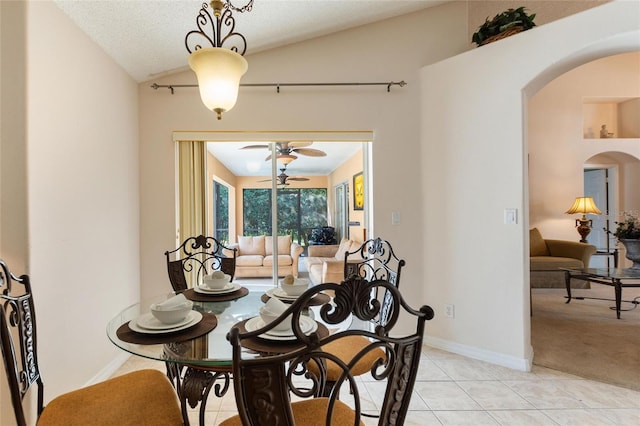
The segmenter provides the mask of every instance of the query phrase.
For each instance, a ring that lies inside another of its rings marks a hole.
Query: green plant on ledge
[[[530,29],[535,26],[534,19],[537,14],[527,14],[525,7],[520,7],[515,9],[510,8],[503,12],[498,14],[491,20],[487,18],[484,24],[479,27],[472,37],[472,42],[480,46],[516,33]]]
[[[614,222],[617,226],[614,232],[604,230],[609,234],[614,235],[617,239],[621,240],[636,239],[640,239],[640,219],[632,214],[627,212],[623,213],[623,220],[620,222]]]

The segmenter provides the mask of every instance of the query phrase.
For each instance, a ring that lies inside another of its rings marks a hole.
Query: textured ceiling
[[[138,82],[144,82],[160,75],[188,69],[187,59],[188,55],[184,43],[186,33],[196,28],[196,19],[203,0],[53,0],[57,5],[86,33]],[[254,0],[253,11],[241,14],[236,13],[236,30],[246,37],[248,46],[246,55],[253,53],[408,13],[441,4],[447,1],[423,0],[348,0],[344,1],[328,0]],[[240,8],[245,4],[237,0],[231,3]]]

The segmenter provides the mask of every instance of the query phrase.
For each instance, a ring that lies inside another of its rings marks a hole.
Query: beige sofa
[[[228,245],[230,249],[238,248],[236,260],[235,277],[269,277],[273,276],[273,238],[270,236],[238,236],[238,243]],[[298,266],[299,258],[304,249],[296,243],[291,241],[291,235],[277,237],[278,251],[277,255],[278,267],[278,275],[282,277],[290,274],[298,278]]]
[[[308,247],[308,255],[303,260],[308,271],[310,280],[313,284],[317,284],[330,282],[335,283],[341,283],[344,279],[344,257],[346,252],[352,252],[359,249],[362,243],[343,238],[339,245],[314,245]]]
[[[530,282],[531,288],[566,288],[565,279],[565,273],[559,268],[572,268],[577,269],[588,268],[591,256],[596,252],[596,247],[589,244],[571,241],[562,240],[544,239],[537,228],[532,228],[530,232]],[[571,283],[571,288],[590,288],[589,282],[574,279]]]

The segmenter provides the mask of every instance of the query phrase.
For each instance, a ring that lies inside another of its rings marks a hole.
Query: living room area
[[[547,239],[576,243],[583,238],[578,231],[580,215],[569,211],[576,197],[592,197],[597,208],[588,217],[591,229],[585,239],[593,248],[586,267],[596,268],[631,267],[624,247],[613,234],[627,213],[637,217],[640,210],[640,198],[636,189],[640,176],[640,113],[640,52],[631,52],[598,59],[564,73],[546,85],[528,101],[528,121],[529,225]],[[560,270],[554,280],[541,281],[532,261],[531,290],[532,306],[531,333],[535,364],[638,390],[640,385],[640,358],[636,355],[640,341],[635,331],[640,325],[637,308],[640,295],[638,288],[623,288],[621,319],[616,319],[613,287],[572,279],[572,300],[567,304],[564,273]],[[534,240],[531,236],[531,256],[535,253]],[[603,126],[607,133],[599,134]]]
[[[202,203],[206,216],[205,231],[230,249],[236,249],[236,279],[277,285],[274,274],[280,277],[287,275],[309,278],[309,251],[311,247],[324,246],[336,254],[338,246],[343,239],[358,246],[365,240],[367,225],[367,211],[371,202],[371,196],[365,196],[365,192],[371,193],[367,177],[370,172],[366,167],[371,144],[359,134],[323,134],[319,140],[309,138],[315,135],[281,131],[279,135],[260,135],[258,139],[250,139],[251,134],[243,135],[249,139],[241,141],[221,141],[211,140],[206,142],[206,157],[204,165],[207,177],[202,196],[207,199]],[[182,204],[181,217],[193,215],[190,202]],[[321,283],[321,278],[317,275],[311,279],[314,284]],[[272,268],[277,257],[277,272]],[[289,140],[283,141],[284,132]]]

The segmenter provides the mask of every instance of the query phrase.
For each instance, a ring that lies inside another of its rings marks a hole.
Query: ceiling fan
[[[306,141],[300,141],[298,142],[276,142],[277,158],[278,161],[286,165],[298,158],[295,154],[316,157],[322,157],[326,156],[326,152],[316,149],[307,147],[314,142]],[[271,149],[271,145],[251,145],[240,148],[242,149]],[[266,157],[265,161],[269,161],[271,158],[271,154]]]
[[[301,177],[293,177],[286,174],[286,163],[283,168],[280,168],[281,173],[280,174],[276,176],[277,181],[277,185],[283,186],[287,186],[289,185],[289,181],[306,181],[310,180],[309,178]],[[259,181],[260,182],[264,182],[271,181],[271,179],[268,179]]]

